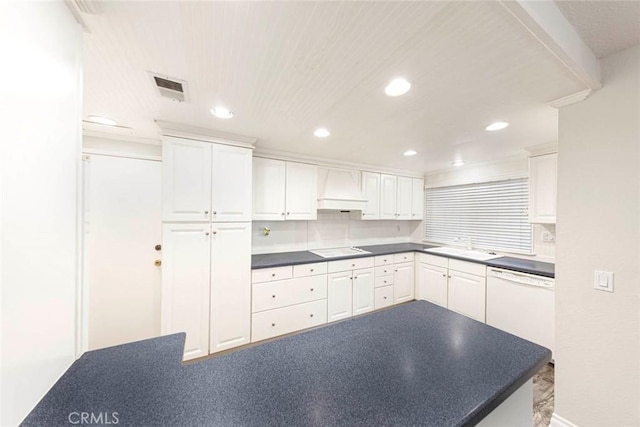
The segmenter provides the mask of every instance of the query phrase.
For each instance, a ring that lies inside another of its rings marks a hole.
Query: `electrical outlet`
[[[547,230],[543,230],[542,235],[542,241],[545,242],[553,242],[555,241],[555,237],[554,234]]]

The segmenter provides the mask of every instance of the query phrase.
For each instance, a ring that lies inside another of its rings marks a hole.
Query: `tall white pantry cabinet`
[[[171,137],[163,137],[163,212],[161,334],[186,332],[184,360],[188,360],[249,343],[251,314],[251,224],[252,148]]]

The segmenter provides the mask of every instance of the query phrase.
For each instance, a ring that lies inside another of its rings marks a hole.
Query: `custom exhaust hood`
[[[318,171],[318,210],[342,210],[346,211],[355,210],[364,210],[367,201],[363,196],[361,190],[361,176],[359,171],[346,170],[320,167]]]

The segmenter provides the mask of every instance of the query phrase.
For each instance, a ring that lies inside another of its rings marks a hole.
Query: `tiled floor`
[[[554,364],[548,364],[535,375],[533,379],[534,389],[534,427],[548,427],[554,410]]]

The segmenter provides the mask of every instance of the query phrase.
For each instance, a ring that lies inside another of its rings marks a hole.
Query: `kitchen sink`
[[[484,252],[476,250],[469,250],[460,248],[444,247],[435,247],[437,248],[424,249],[425,252],[433,253],[437,254],[454,256],[457,257],[470,259],[480,261],[484,261],[501,257],[502,255],[491,254]]]

